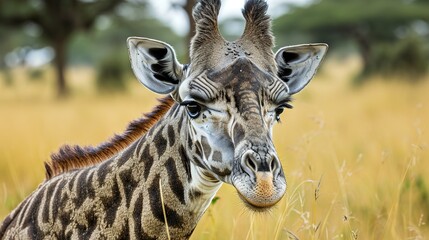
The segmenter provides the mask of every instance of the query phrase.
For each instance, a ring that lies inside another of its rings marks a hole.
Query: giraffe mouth
[[[239,192],[238,193],[240,194],[238,194],[240,198],[244,203],[246,207],[253,211],[258,212],[263,212],[267,211],[273,207],[279,202],[281,198],[274,202],[268,204],[267,202],[264,202],[262,205],[261,202],[255,202],[246,197]]]
[[[246,205],[249,208],[254,211],[264,211],[269,209],[278,203],[282,198],[284,194],[286,189],[286,185],[280,183],[276,188],[273,178],[273,174],[270,172],[257,172],[255,175],[255,180],[257,181],[251,183],[247,181],[243,182],[239,180],[234,181],[234,186],[235,186],[240,197]]]

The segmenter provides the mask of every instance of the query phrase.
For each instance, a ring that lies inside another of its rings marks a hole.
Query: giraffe
[[[275,205],[286,192],[286,178],[272,141],[272,128],[286,108],[291,108],[291,97],[305,87],[313,77],[327,50],[327,44],[309,44],[283,47],[273,54],[274,39],[271,33],[270,17],[266,14],[268,6],[265,0],[247,0],[244,6],[243,13],[246,23],[242,36],[236,41],[227,41],[219,34],[217,19],[221,4],[220,0],[201,0],[194,6],[193,15],[196,25],[196,33],[190,45],[190,64],[179,63],[172,47],[166,43],[146,38],[130,37],[127,41],[132,69],[138,80],[149,89],[157,93],[166,95],[151,113],[130,123],[125,132],[96,147],[63,146],[46,164],[46,180],[7,216],[0,226],[0,239],[186,239],[190,237],[199,220],[223,183],[233,185],[245,206],[254,211],[265,211]]]

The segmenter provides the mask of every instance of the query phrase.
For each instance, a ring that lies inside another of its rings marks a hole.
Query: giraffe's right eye
[[[197,118],[200,114],[202,109],[201,104],[200,106],[197,102],[191,101],[187,102],[184,102],[180,105],[185,105],[186,107],[187,112],[190,118],[191,117],[193,119]]]

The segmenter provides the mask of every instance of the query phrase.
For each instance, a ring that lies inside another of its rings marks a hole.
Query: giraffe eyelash
[[[293,107],[290,103],[286,102],[285,102],[281,104],[274,110],[275,114],[275,120],[280,123],[281,123],[280,115],[283,113],[285,108],[290,109],[294,108]]]

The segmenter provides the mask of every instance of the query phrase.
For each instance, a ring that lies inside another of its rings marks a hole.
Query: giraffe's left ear
[[[328,44],[305,44],[303,45],[299,45],[284,47],[278,50],[275,56],[276,61],[278,69],[278,76],[288,85],[289,89],[289,94],[291,95],[296,93],[303,89],[307,85],[314,75],[326,52],[328,48]]]
[[[167,94],[173,92],[178,86],[183,74],[183,66],[177,61],[175,52],[171,46],[163,42],[147,38],[131,37],[127,39],[128,49],[132,68],[135,75],[141,83],[154,92],[161,94]]]

